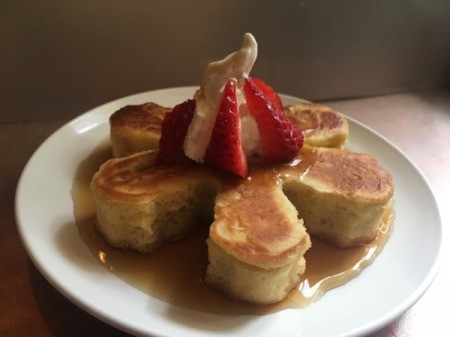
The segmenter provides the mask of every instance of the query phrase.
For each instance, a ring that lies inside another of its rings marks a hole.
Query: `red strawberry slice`
[[[168,165],[173,164],[176,160],[181,151],[187,132],[195,111],[196,104],[195,100],[190,99],[174,107],[173,111],[166,114],[162,123],[161,136],[159,143],[159,151],[157,159],[157,164]]]
[[[260,134],[261,157],[266,160],[272,162],[287,162],[293,160],[304,143],[302,134],[288,118],[284,114],[281,104],[270,92],[267,88],[271,88],[267,86],[260,90],[261,83],[256,84],[254,80],[246,77],[244,85],[244,91],[249,111],[255,118]],[[268,97],[264,91],[269,93]]]
[[[204,161],[221,169],[235,174],[242,178],[248,177],[248,167],[241,141],[241,133],[240,122],[236,90],[237,80],[231,77],[227,82],[225,86],[223,95],[215,122],[210,142],[208,146],[204,157]]]
[[[251,79],[255,85],[259,90],[261,90],[268,100],[270,100],[275,107],[276,109],[283,110],[283,106],[280,98],[274,89],[268,85],[263,81],[261,79],[255,78],[251,78]]]

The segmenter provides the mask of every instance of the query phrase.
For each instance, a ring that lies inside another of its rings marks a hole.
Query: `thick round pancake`
[[[125,202],[148,202],[165,194],[172,193],[185,189],[189,184],[192,179],[199,180],[207,170],[188,161],[171,166],[165,166],[155,165],[157,151],[146,151],[129,156],[124,158],[112,159],[106,162],[101,166],[99,171],[94,176],[91,186],[99,196],[105,197],[110,201],[115,200]]]
[[[357,202],[363,202],[369,204],[383,204],[387,202],[392,198],[394,191],[392,176],[385,168],[381,166],[377,159],[368,154],[330,148],[314,148],[306,146],[300,151],[300,158],[309,162],[308,171],[302,174],[302,183],[309,186],[313,187],[317,193],[331,193],[343,196]],[[296,166],[290,166],[284,173],[297,175],[299,173],[304,171],[304,167]]]
[[[223,191],[217,195],[215,206],[215,220],[210,228],[208,243],[208,253],[209,263],[206,276],[207,283],[219,289],[234,299],[259,304],[267,304],[282,301],[297,284],[306,267],[304,253],[311,247],[310,239],[295,208],[282,192],[279,176],[271,170],[264,169],[254,169],[250,178],[235,184],[227,184]]]
[[[150,151],[140,153],[124,158],[112,159],[103,164],[93,178],[91,185],[91,190],[97,207],[97,227],[109,243],[117,248],[132,249],[144,253],[151,251],[167,241],[171,241],[184,237],[194,228],[206,220],[211,221],[215,195],[220,184],[214,172],[203,166],[196,165],[188,161],[172,166],[155,166],[156,152]]]
[[[392,206],[394,187],[392,176],[376,159],[367,154],[355,153],[344,150],[324,148],[313,148],[306,146],[301,150],[298,160],[300,164],[286,167],[279,171],[283,176],[285,194],[293,203],[304,220],[308,233],[325,239],[335,245],[345,247],[360,245],[369,242],[375,238],[382,215],[386,209]]]
[[[154,103],[146,103],[139,105],[132,105],[126,106],[113,113],[110,117],[110,133],[114,157],[123,157],[138,152],[158,148],[161,131],[161,125],[166,113],[170,112],[173,109],[164,107]]]
[[[344,116],[328,107],[317,103],[302,102],[286,107],[285,111],[286,116],[293,121],[297,128],[303,132],[305,143],[311,146],[320,147],[341,148],[345,148],[348,137],[348,124]]]
[[[217,196],[214,210],[215,219],[210,229],[210,238],[225,251],[242,261],[263,268],[274,268],[290,263],[293,258],[297,258],[299,252],[305,252],[310,246],[309,237],[305,230],[302,220],[298,218],[297,211],[284,194],[277,176],[270,171],[255,169],[250,178],[232,186],[225,187],[223,191]]]

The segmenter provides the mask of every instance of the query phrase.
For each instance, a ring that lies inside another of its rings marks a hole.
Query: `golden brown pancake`
[[[164,107],[154,103],[146,103],[139,105],[132,105],[126,106],[113,113],[110,118],[110,134],[114,157],[123,157],[141,151],[158,148],[161,131],[161,125],[166,113],[170,112],[173,109]]]
[[[217,196],[214,210],[215,214],[215,220],[210,228],[208,247],[209,264],[207,269],[206,282],[220,289],[234,299],[260,304],[275,303],[285,298],[298,282],[305,269],[305,260],[303,256],[310,246],[310,239],[296,210],[283,193],[281,183],[277,175],[265,169],[255,169],[250,178],[228,186]]]
[[[316,148],[305,146],[300,153],[299,159],[308,162],[308,167],[306,173],[298,166],[285,167],[281,172],[284,177],[284,192],[295,206],[304,221],[309,233],[322,238],[337,246],[344,247],[349,247],[367,243],[375,238],[383,212],[392,205],[392,201],[394,188],[392,176],[376,159],[367,154],[354,153],[344,150],[325,148]]]
[[[211,220],[214,201],[219,182],[214,172],[203,166],[196,165],[189,161],[170,167],[154,165],[157,153],[153,151],[146,151],[124,158],[112,159],[103,164],[93,178],[91,185],[91,190],[96,204],[97,214],[97,227],[108,243],[117,248],[136,250],[142,253],[150,252],[166,242],[176,240],[185,236],[194,228],[206,219]]]
[[[346,147],[348,136],[348,123],[344,116],[328,107],[317,103],[302,102],[286,107],[285,108],[285,113],[288,118],[292,120],[299,130],[302,130],[305,139],[305,143],[308,145],[318,147],[341,148],[341,149]]]

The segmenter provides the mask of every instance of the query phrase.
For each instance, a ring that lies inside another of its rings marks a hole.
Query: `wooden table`
[[[0,123],[0,152],[2,156],[0,167],[0,305],[0,336],[79,336],[83,335],[112,336],[122,336],[126,335],[84,312],[62,296],[47,282],[30,261],[22,244],[16,226],[14,211],[14,201],[15,191],[21,172],[30,156],[45,139],[69,120],[65,119],[52,119],[50,120],[28,120]],[[379,132],[405,152],[417,165],[428,179],[436,195],[441,211],[444,226],[446,230],[450,224],[450,90],[444,89],[432,91],[408,93],[368,98],[324,102],[332,107],[353,117]],[[434,282],[428,291],[417,304],[393,323],[372,335],[377,337],[386,336],[450,336],[450,329],[446,309],[441,308],[450,302],[450,288],[448,284],[450,277],[450,249],[445,249],[442,267]]]

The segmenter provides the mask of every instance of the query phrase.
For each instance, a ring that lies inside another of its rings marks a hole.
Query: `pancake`
[[[308,162],[307,172],[298,165],[283,168],[280,172],[283,176],[283,191],[294,205],[304,220],[309,234],[324,239],[336,246],[343,247],[349,247],[361,245],[372,241],[377,234],[379,225],[383,212],[392,205],[394,186],[391,174],[374,158],[367,154],[355,153],[344,150],[324,148],[314,148],[306,146],[301,150],[298,160]]]
[[[209,237],[207,241],[209,262],[206,277],[207,283],[221,290],[234,299],[259,304],[266,304],[278,302],[284,299],[297,284],[306,267],[304,255],[311,245],[310,239],[296,210],[283,193],[280,181],[271,171],[257,169],[252,174],[251,179],[246,180],[225,189],[217,196],[215,206],[215,220],[210,228]]]
[[[158,148],[161,131],[161,125],[166,113],[173,109],[160,106],[158,104],[149,102],[139,105],[129,105],[122,108],[113,113],[110,117],[110,134],[113,152],[114,157],[123,157],[138,152]]]
[[[124,107],[112,114],[110,118],[110,133],[114,157],[123,157],[140,151],[154,149],[158,149],[162,122],[166,113],[171,111],[171,108],[163,107],[154,103],[147,103],[140,105],[132,105]],[[337,112],[323,105],[310,103],[300,103],[285,107],[285,113],[288,118],[292,120],[299,130],[303,132],[305,144],[313,146],[344,148],[347,142],[348,134],[348,125],[345,118]]]
[[[116,248],[134,250],[144,253],[153,251],[164,243],[177,240],[185,236],[200,224],[211,221],[215,195],[219,185],[219,181],[213,171],[188,161],[170,167],[154,165],[157,153],[153,151],[146,151],[128,157],[109,160],[100,167],[99,171],[95,174],[91,183],[91,189],[97,209],[97,219],[96,226],[108,243]]]
[[[305,140],[305,144],[316,147],[338,148],[342,149],[346,147],[348,136],[348,125],[347,121],[343,115],[322,104],[302,102],[286,107],[285,108],[285,113],[288,118],[292,120],[299,130],[302,130]]]

